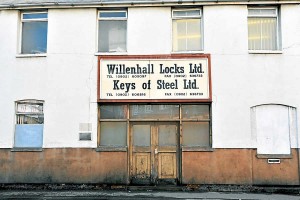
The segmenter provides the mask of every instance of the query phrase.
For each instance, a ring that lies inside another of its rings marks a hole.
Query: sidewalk
[[[6,191],[13,190],[24,191],[22,190],[32,191],[36,190],[41,191],[88,191],[126,191],[143,192],[147,191],[166,192],[198,192],[202,193],[207,192],[236,193],[244,193],[267,194],[281,194],[296,195],[300,195],[300,186],[263,186],[241,185],[197,185],[175,186],[137,186],[117,185],[95,184],[0,184],[0,191]]]
[[[58,190],[57,189],[51,190],[50,189],[44,190],[37,189],[33,190],[13,190],[8,189],[6,190],[0,190],[0,199],[3,200],[70,200],[300,200],[300,196],[298,195],[285,194],[259,193],[237,192],[238,191],[224,192],[210,192],[188,191],[161,191],[155,190],[137,191],[129,190],[129,188],[124,189],[118,188],[119,189],[101,190],[100,188],[94,189],[86,189],[86,186],[82,186],[81,189],[75,190],[68,190],[65,188]]]

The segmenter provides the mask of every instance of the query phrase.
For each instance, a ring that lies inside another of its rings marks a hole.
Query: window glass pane
[[[99,12],[99,17],[102,18],[118,18],[122,17],[120,18],[126,17],[126,13],[125,11],[123,12]]]
[[[262,45],[262,49],[272,50],[276,50],[276,43],[277,38],[276,33],[276,18],[263,18],[261,19],[261,23],[262,31],[261,29]]]
[[[130,118],[135,119],[179,119],[179,105],[131,105],[130,108]]]
[[[173,16],[175,17],[179,17],[186,16],[186,11],[173,11]]]
[[[186,20],[173,20],[173,51],[185,51],[186,47]]]
[[[248,18],[248,46],[249,50],[259,50],[261,47],[261,41],[260,20],[259,18]]]
[[[188,16],[200,16],[200,10],[189,10],[191,11],[187,11],[186,14]]]
[[[173,51],[187,51],[202,50],[201,28],[201,19],[181,19],[179,20],[173,20]]]
[[[100,125],[100,145],[103,146],[126,146],[127,141],[126,136],[126,131],[127,129],[126,122],[101,122]]]
[[[150,125],[133,125],[133,145],[136,146],[150,146],[150,132],[151,128]]]
[[[276,18],[248,18],[248,42],[249,50],[276,50],[277,48],[277,22]]]
[[[198,50],[202,49],[201,46],[201,41],[200,28],[201,26],[200,19],[192,19],[188,21],[187,26],[187,50]]]
[[[38,104],[22,103],[18,103],[17,106],[17,112],[20,113],[43,113],[43,104]]]
[[[199,16],[201,15],[200,10],[188,10],[184,11],[173,11],[173,17],[180,17],[195,16]]]
[[[125,21],[121,21],[113,20],[115,21],[109,20],[105,20],[101,21],[100,19],[99,24],[99,38],[98,48],[99,52],[125,52],[126,50],[126,38],[127,22]]]
[[[127,117],[127,106],[125,105],[101,105],[100,108],[100,119],[126,119]]]
[[[193,146],[208,147],[210,146],[210,142],[209,123],[207,122],[183,122],[182,126],[183,130],[183,145],[186,146]]]
[[[261,14],[261,10],[259,9],[248,9],[248,15],[260,15]]]
[[[210,116],[209,105],[182,105],[182,118],[185,119],[197,119],[206,120],[210,119]]]
[[[17,124],[43,124],[44,122],[44,117],[43,115],[27,114],[18,114],[17,117]]]
[[[176,146],[177,142],[177,126],[175,125],[159,125],[158,130],[159,142],[158,140],[159,146]]]
[[[22,31],[22,42],[21,53],[26,54],[46,53],[47,47],[47,22],[42,22],[34,21],[36,22],[31,21],[33,22],[23,22]]]
[[[23,15],[23,19],[47,19],[48,17],[48,13],[24,13]]]
[[[248,9],[248,15],[251,16],[272,16],[277,15],[275,7],[274,9]]]

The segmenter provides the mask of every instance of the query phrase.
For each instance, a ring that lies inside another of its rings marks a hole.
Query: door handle
[[[158,151],[156,147],[154,153],[157,154],[158,154]]]

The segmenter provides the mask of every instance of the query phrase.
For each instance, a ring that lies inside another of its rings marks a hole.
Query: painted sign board
[[[146,100],[156,99],[159,100],[174,99],[178,100],[185,99],[209,99],[210,95],[209,72],[209,65],[207,57],[200,57],[202,58],[154,59],[100,59],[99,98],[108,100],[119,99],[133,99],[137,100],[141,99]]]

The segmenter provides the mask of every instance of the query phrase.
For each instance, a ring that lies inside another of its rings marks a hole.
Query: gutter
[[[253,5],[257,4],[262,5],[266,5],[289,4],[300,4],[300,0],[242,0],[238,1],[226,0],[165,0],[167,1],[161,0],[144,0],[146,1],[140,0],[135,1],[125,0],[115,1],[107,0],[109,1],[87,2],[60,2],[38,3],[30,3],[32,4],[27,3],[5,4],[0,4],[0,10],[7,9],[19,9],[42,8],[79,8],[83,7],[87,8],[106,7],[114,7],[117,5],[125,7],[130,7],[139,6],[143,7],[148,6],[163,6],[170,5],[168,6],[183,5]]]

